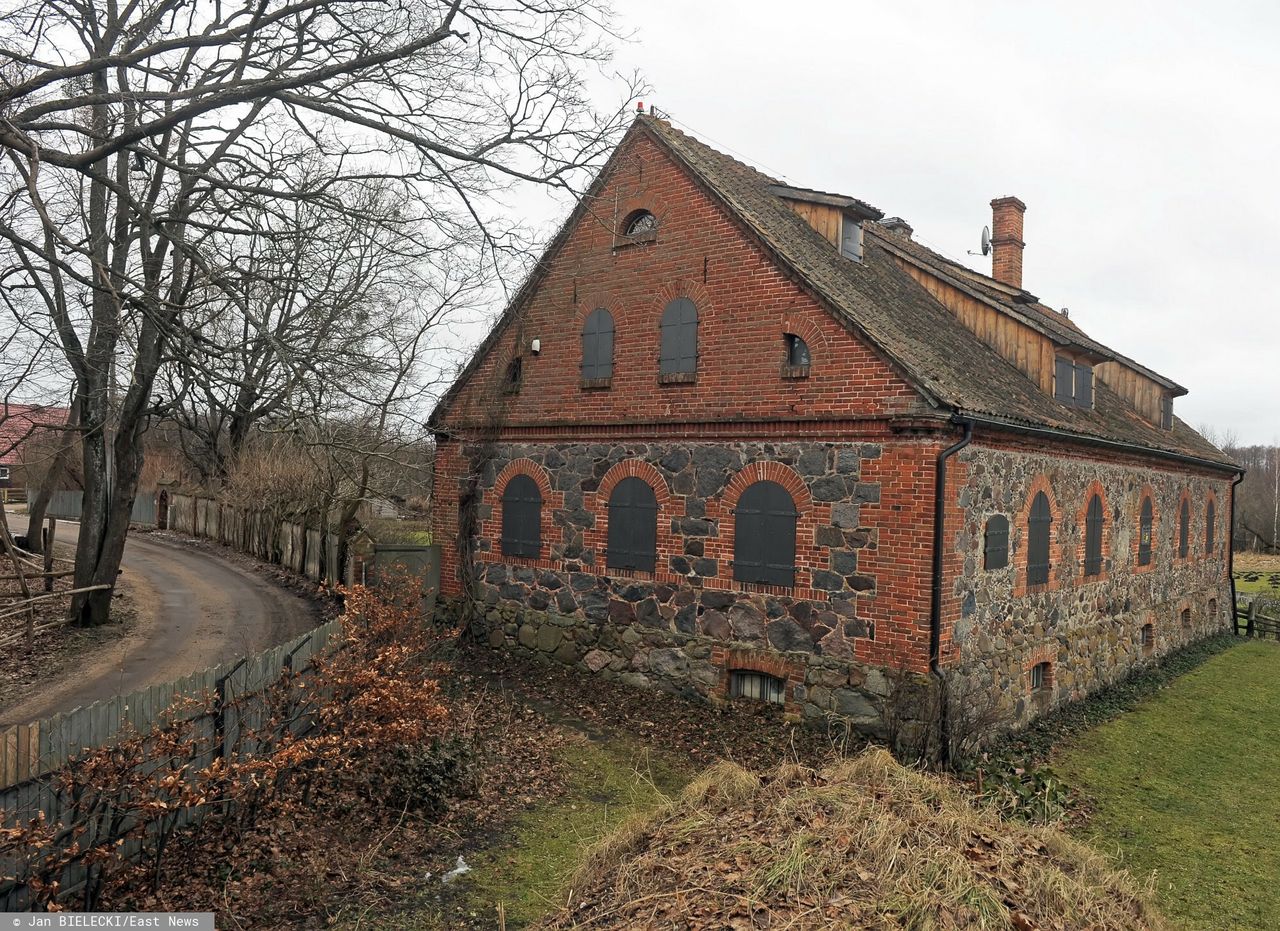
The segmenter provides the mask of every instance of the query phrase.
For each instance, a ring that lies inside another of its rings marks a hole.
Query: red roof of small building
[[[65,425],[68,414],[67,407],[8,403],[0,405],[0,465],[12,466],[22,463],[22,448],[29,440],[49,433],[51,428],[59,428]]]

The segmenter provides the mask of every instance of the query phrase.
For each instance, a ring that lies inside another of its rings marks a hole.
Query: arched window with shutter
[[[1052,513],[1047,495],[1041,490],[1034,497],[1028,520],[1028,545],[1027,586],[1047,585],[1050,575],[1050,532],[1052,521]]]
[[[585,320],[582,332],[582,353],[581,376],[584,381],[598,381],[612,378],[615,328],[612,316],[605,308],[599,308],[592,311]]]
[[[674,300],[665,308],[661,321],[660,378],[670,381],[689,381],[696,374],[698,313],[693,301],[685,296]]]
[[[991,570],[1007,568],[1008,563],[1009,520],[1003,515],[993,515],[986,523],[984,538],[984,570]]]
[[[1181,503],[1179,514],[1179,533],[1178,558],[1183,559],[1187,558],[1189,551],[1189,533],[1190,511],[1189,501],[1184,498]]]
[[[1103,546],[1104,512],[1101,497],[1095,493],[1090,499],[1086,512],[1084,573],[1086,577],[1101,575],[1103,560]]]
[[[1140,510],[1138,556],[1138,566],[1144,566],[1150,565],[1152,556],[1153,506],[1150,497],[1144,497]]]
[[[627,477],[618,482],[611,493],[608,504],[608,518],[606,564],[607,568],[654,572],[656,567],[657,523],[657,500],[653,487],[638,477]]]
[[[754,483],[742,492],[735,511],[734,556],[733,577],[738,581],[793,587],[795,575],[796,530],[798,513],[790,493],[781,484],[767,480]]]
[[[503,555],[539,559],[542,541],[541,520],[542,496],[537,484],[530,476],[522,474],[512,477],[504,489],[502,501],[501,550]]]
[[[1215,501],[1211,498],[1207,501],[1206,510],[1205,541],[1206,555],[1212,555],[1215,548],[1216,541],[1215,537],[1216,533],[1215,523],[1216,515]]]

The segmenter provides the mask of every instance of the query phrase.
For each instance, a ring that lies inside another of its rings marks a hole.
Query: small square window
[[[762,672],[743,670],[736,670],[731,673],[730,690],[731,698],[746,698],[772,704],[785,704],[785,680]]]
[[[10,471],[9,467],[5,466],[0,466],[0,481],[5,481],[9,480],[10,476]]]
[[[1047,690],[1051,682],[1051,670],[1049,661],[1045,661],[1037,664],[1030,669],[1030,678],[1031,690],[1034,692],[1042,692]]]

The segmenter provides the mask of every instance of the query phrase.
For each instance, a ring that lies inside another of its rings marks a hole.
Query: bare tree
[[[215,260],[214,234],[245,229],[244,201],[253,196],[283,215],[287,203],[318,205],[341,214],[354,184],[399,182],[424,223],[438,222],[440,248],[464,217],[480,230],[490,251],[508,245],[486,204],[499,190],[517,181],[579,189],[623,129],[624,110],[602,116],[588,103],[582,69],[607,61],[608,13],[590,0],[514,0],[508,3],[431,0],[106,0],[0,0],[0,236],[14,253],[17,267],[0,285],[38,295],[44,332],[55,334],[76,388],[85,490],[76,562],[76,587],[115,583],[143,461],[143,433],[170,402],[153,396],[157,378],[176,353],[198,371],[229,348],[198,325],[220,301],[231,300],[260,333],[271,330],[258,305],[246,302],[242,281]],[[109,619],[110,591],[78,597],[71,608],[79,623],[96,624]],[[317,164],[330,183],[298,185],[293,180]]]

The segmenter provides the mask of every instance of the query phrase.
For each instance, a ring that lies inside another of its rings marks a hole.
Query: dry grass
[[[993,813],[977,808],[961,786],[903,767],[884,751],[874,750],[819,771],[792,764],[760,778],[731,763],[716,763],[656,815],[627,823],[597,846],[576,874],[568,902],[545,928],[762,929],[1018,929],[1106,929],[1141,931],[1168,927],[1149,905],[1148,892],[1100,855],[1056,830],[1001,822]]]

